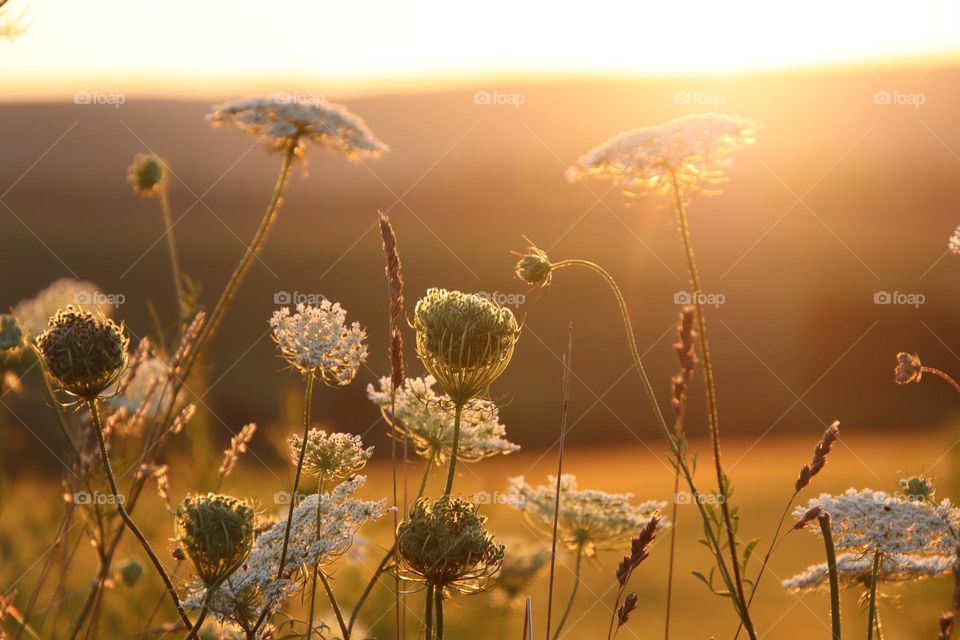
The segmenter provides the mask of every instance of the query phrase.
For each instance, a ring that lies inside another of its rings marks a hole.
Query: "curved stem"
[[[426,602],[425,607],[425,640],[433,640],[433,596],[434,588],[432,585],[428,585],[426,589],[426,594],[425,598]]]
[[[317,574],[324,588],[335,614],[340,629],[343,636],[342,640],[350,640],[350,630],[344,620],[341,609],[326,576],[322,571],[318,571]]]
[[[174,281],[178,312],[178,326],[182,326],[186,319],[186,301],[183,289],[183,283],[173,228],[172,218],[166,185],[160,189],[159,197],[164,224],[173,281]]]
[[[436,640],[443,640],[444,634],[443,602],[443,588],[439,586],[434,588],[435,600],[436,632]]]
[[[583,546],[581,543],[577,548],[573,587],[565,609],[559,621],[553,636],[553,640],[557,640],[569,616],[580,584],[580,579],[583,554]]]
[[[444,492],[444,497],[448,497],[451,493],[455,477],[455,471],[457,462],[462,420],[463,404],[458,402],[455,408],[454,425],[454,430],[448,474]]]
[[[126,512],[111,466],[104,438],[102,424],[96,398],[87,400],[98,442],[103,465],[111,490],[118,514],[140,543],[151,560],[161,577],[182,621],[189,629],[192,624],[183,607],[172,582],[162,564],[145,537]]]
[[[309,435],[312,396],[315,377],[313,373],[307,373],[305,383],[304,412],[304,431],[290,500],[285,531],[277,576],[278,581],[283,577],[292,523],[293,514],[296,504],[307,442]]]
[[[876,597],[878,579],[881,561],[881,553],[878,549],[874,554],[873,569],[872,567],[869,595],[868,623],[867,640],[872,640],[875,625],[877,627],[878,637],[880,632],[879,627],[879,622],[877,614]]]
[[[935,368],[923,366],[925,367],[921,367],[921,372],[928,373],[938,376],[952,386],[955,391],[960,395],[960,384],[950,376],[941,370]]]

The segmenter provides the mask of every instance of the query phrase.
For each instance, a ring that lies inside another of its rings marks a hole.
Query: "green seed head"
[[[417,353],[424,365],[454,402],[462,404],[484,392],[509,364],[519,332],[518,324],[512,312],[483,296],[436,288],[431,288],[416,304],[414,324],[417,336]]]
[[[124,560],[121,564],[118,571],[121,582],[128,587],[134,587],[138,582],[142,576],[143,572],[143,565],[135,558],[131,557]]]
[[[205,495],[189,494],[178,506],[175,516],[175,538],[194,566],[199,577],[207,588],[214,587],[228,577],[247,559],[253,546],[255,513],[252,507],[244,501],[228,496],[209,493]]]
[[[522,254],[515,268],[515,274],[522,280],[534,286],[545,286],[549,284],[551,277],[552,265],[546,253],[535,246],[530,246],[525,254]]]
[[[18,322],[14,316],[7,314],[0,314],[0,370],[10,365],[17,361],[22,353],[24,344],[23,333]]]
[[[101,315],[95,315],[69,305],[56,313],[49,321],[48,328],[37,340],[37,346],[47,371],[58,388],[84,399],[93,399],[118,380],[127,363],[127,349],[129,341],[122,327]]]
[[[906,496],[908,500],[918,502],[931,502],[935,499],[936,491],[935,487],[931,479],[919,476],[907,478],[899,480],[899,485],[902,493]]]
[[[166,170],[165,163],[158,156],[151,154],[138,154],[127,170],[127,179],[137,194],[146,197],[155,197],[166,184]]]

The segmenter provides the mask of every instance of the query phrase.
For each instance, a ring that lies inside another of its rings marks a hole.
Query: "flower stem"
[[[304,410],[304,431],[300,449],[293,487],[291,494],[284,537],[277,575],[278,580],[283,578],[286,558],[291,530],[294,509],[296,504],[306,447],[309,435],[312,396],[315,377],[313,373],[307,373],[305,383]]]
[[[876,596],[879,573],[881,562],[881,553],[878,548],[874,555],[869,594],[868,625],[867,636],[867,640],[872,640],[873,636],[874,628],[877,627],[878,635],[878,639],[880,634],[876,602]]]
[[[682,244],[685,251],[689,274],[697,315],[700,343],[704,366],[708,408],[709,428],[713,449],[713,454],[718,484],[718,490],[724,498],[720,505],[727,534],[727,542],[731,558],[734,584],[742,613],[741,617],[743,624],[752,639],[755,635],[744,591],[734,529],[728,501],[729,481],[723,469],[722,464],[717,397],[705,315],[702,302],[702,289],[691,240],[688,221],[680,187],[675,173],[671,173],[677,218]]]
[[[177,302],[179,326],[186,322],[187,311],[185,296],[183,290],[183,283],[173,228],[172,217],[170,209],[167,186],[162,186],[159,193],[159,198],[164,224],[172,275],[174,283]]]
[[[114,476],[106,447],[102,424],[96,398],[90,398],[87,402],[98,441],[104,471],[109,483],[118,514],[125,524],[139,541],[160,575],[172,600],[180,618],[189,629],[192,625],[182,605],[172,581],[148,541],[127,513]]]
[[[316,590],[318,573],[320,573],[319,562],[316,562],[313,567],[312,574],[312,579],[310,595],[310,605],[306,640],[310,640],[312,638],[316,599]],[[321,521],[321,500],[323,495],[324,481],[323,475],[318,482],[317,499],[315,540],[319,541]],[[349,640],[345,636],[343,640]]]
[[[434,588],[435,601],[436,631],[436,636],[437,640],[443,640],[444,632],[443,601],[443,588],[439,586]]]
[[[433,596],[434,588],[432,585],[428,585],[426,589],[426,594],[425,598],[426,602],[425,607],[425,640],[433,640]]]
[[[949,375],[941,370],[935,368],[923,366],[921,368],[921,372],[932,374],[938,376],[952,386],[955,391],[960,395],[960,384]]]
[[[463,407],[463,403],[458,402],[455,408],[454,427],[453,440],[451,450],[451,455],[448,474],[443,497],[447,497],[451,494],[455,477],[455,472],[457,461],[459,444],[460,438]]]
[[[344,620],[341,609],[325,574],[321,571],[317,571],[316,574],[319,578],[324,588],[333,609],[343,637],[342,640],[350,640],[350,631]]]
[[[831,531],[829,514],[823,512],[818,518],[824,542],[827,565],[829,573],[829,580],[831,603],[832,640],[841,640],[841,624],[839,582],[835,549]]]
[[[577,594],[581,579],[581,574],[582,560],[584,553],[583,546],[581,543],[577,548],[573,587],[565,609],[559,621],[553,636],[553,640],[557,640],[570,614],[575,598]]]

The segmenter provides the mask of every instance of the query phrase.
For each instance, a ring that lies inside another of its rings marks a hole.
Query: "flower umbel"
[[[293,315],[287,306],[275,312],[270,321],[274,339],[284,359],[303,373],[319,375],[329,386],[344,386],[352,381],[362,363],[366,361],[368,353],[364,341],[367,335],[357,322],[346,325],[346,311],[339,304],[323,300],[319,306],[298,304]]]
[[[360,436],[344,433],[329,434],[316,428],[309,430],[304,457],[303,470],[318,478],[347,478],[359,472],[366,464],[372,455],[373,447],[364,448]],[[290,454],[295,465],[298,461],[304,438],[296,434],[289,438]]]
[[[127,170],[127,180],[132,186],[135,193],[146,198],[158,196],[167,182],[166,167],[162,159],[153,154],[138,154]]]
[[[127,350],[129,339],[125,334],[122,325],[118,326],[111,320],[69,305],[51,318],[47,330],[37,338],[37,347],[46,369],[57,387],[71,394],[87,400],[95,398],[117,381],[127,363]]]
[[[508,602],[513,602],[522,594],[524,590],[549,563],[551,554],[548,548],[539,544],[532,544],[519,540],[508,540],[505,545],[504,555],[501,567],[496,577],[496,587],[498,591],[502,591]]]
[[[879,573],[879,582],[908,582],[930,577],[936,577],[948,573],[957,563],[957,555],[940,555],[924,556],[909,554],[882,555]],[[837,573],[842,584],[861,584],[868,587],[870,582],[873,562],[873,556],[853,553],[844,553],[837,557]],[[808,567],[805,571],[782,582],[783,589],[794,592],[814,591],[828,586],[829,571],[826,562]]]
[[[98,286],[91,282],[66,278],[62,278],[55,281],[39,292],[32,298],[21,301],[13,310],[13,314],[19,321],[24,332],[33,339],[46,329],[49,319],[59,310],[69,305],[81,305],[84,309],[110,317],[115,309],[113,305],[105,303],[107,297],[103,296]]]
[[[960,227],[959,225],[950,238],[948,242],[948,249],[955,255],[960,255]]]
[[[483,296],[436,288],[432,288],[417,302],[414,319],[417,353],[427,370],[456,404],[462,406],[469,400],[485,392],[507,367],[512,357],[519,330],[517,322],[512,312]]]
[[[233,573],[248,557],[253,546],[254,536],[254,510],[244,501],[229,496],[212,494],[204,495],[188,495],[178,506],[175,516],[175,537],[186,555],[191,560],[199,577],[207,589],[217,586]]]

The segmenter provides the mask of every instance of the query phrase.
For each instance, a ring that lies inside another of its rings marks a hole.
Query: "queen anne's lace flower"
[[[143,408],[143,416],[148,419],[159,415],[169,408],[169,392],[164,388],[167,380],[171,374],[170,366],[161,358],[154,356],[148,356],[137,364],[132,379],[127,382],[121,379],[117,384],[117,388],[124,386],[123,394],[111,396],[108,401],[114,409],[126,409],[129,414],[134,415]],[[146,406],[142,405],[147,402]]]
[[[283,94],[273,96],[244,98],[217,105],[207,119],[215,126],[227,125],[256,136],[269,136],[277,148],[285,149],[293,144],[300,150],[305,141],[310,140],[326,150],[354,159],[378,155],[388,150],[387,146],[374,136],[362,120],[340,105],[324,103],[320,104],[298,102]]]
[[[397,437],[409,439],[418,455],[438,465],[445,465],[450,458],[454,432],[454,410],[452,400],[446,394],[437,394],[434,390],[435,379],[429,375],[424,378],[407,378],[397,391],[393,410],[395,415],[391,416],[392,401],[391,396],[392,385],[389,376],[380,379],[380,390],[376,390],[372,384],[368,385],[367,392],[371,401],[378,406]],[[475,399],[463,410],[458,455],[458,461],[473,462],[499,454],[508,454],[518,451],[520,447],[506,439],[506,427],[499,423],[498,407],[492,402],[482,399]]]
[[[595,176],[609,179],[630,195],[639,196],[671,190],[674,175],[681,188],[699,191],[707,191],[725,181],[725,171],[729,163],[731,153],[753,143],[758,125],[752,120],[720,114],[701,114],[681,117],[660,125],[643,127],[618,134],[580,157],[575,165],[568,170],[568,179]]]
[[[594,555],[597,549],[611,547],[623,542],[627,542],[643,528],[667,503],[660,501],[649,501],[636,505],[629,504],[633,494],[612,494],[596,490],[578,490],[575,475],[565,473],[561,478],[560,512],[558,523],[558,533],[560,540],[572,550],[581,547],[588,556]],[[556,494],[556,476],[548,476],[547,484],[534,487],[526,483],[523,476],[510,479],[509,503],[546,527],[552,527],[554,518]],[[668,524],[665,518],[658,523],[658,528],[665,528]]]
[[[103,295],[95,283],[67,278],[62,278],[55,281],[39,292],[32,298],[21,301],[13,310],[13,314],[18,320],[25,333],[34,338],[44,332],[51,317],[59,310],[69,305],[79,306],[95,314],[110,317],[114,310],[114,306],[106,303],[107,297]]]
[[[515,601],[527,587],[549,563],[551,555],[549,548],[541,544],[533,544],[517,539],[508,539],[503,542],[505,547],[503,561],[496,577],[496,590],[501,593],[508,603]]]
[[[956,555],[944,555],[922,556],[907,554],[882,555],[879,576],[879,582],[905,582],[943,575],[951,571],[957,561]],[[837,572],[841,583],[850,584],[863,583],[868,586],[873,568],[873,556],[844,553],[837,556]],[[789,591],[798,592],[816,590],[828,586],[829,574],[827,564],[823,563],[808,567],[805,571],[781,582],[782,586]]]
[[[311,495],[303,499],[294,509],[289,545],[284,565],[291,571],[291,575],[278,580],[277,575],[286,526],[285,519],[279,520],[257,536],[248,560],[220,587],[212,601],[211,610],[218,618],[245,624],[257,616],[269,602],[273,611],[298,588],[293,574],[302,566],[326,565],[350,549],[354,535],[360,526],[379,517],[384,511],[386,500],[372,502],[359,500],[351,496],[367,481],[363,475],[352,479],[342,483],[328,493]],[[198,606],[202,603],[205,593],[202,589],[187,598],[187,605]],[[323,515],[318,530],[317,523],[318,506]]]
[[[956,255],[960,255],[960,227],[959,225],[950,238],[948,243],[948,247],[951,252]]]
[[[318,478],[346,478],[359,472],[366,464],[373,452],[373,447],[364,448],[361,436],[344,433],[329,434],[322,430],[309,429],[303,465],[303,471]],[[298,462],[303,441],[301,435],[294,435],[289,438],[290,453],[294,466]]]
[[[839,497],[824,493],[795,511],[794,515],[799,518],[809,510],[819,506],[831,516],[831,527],[835,548],[863,554],[877,552],[884,554],[938,554],[949,555],[955,553],[957,542],[951,529],[955,530],[960,522],[960,513],[948,499],[938,504],[910,499],[880,491],[850,489]]]
[[[294,315],[287,306],[275,312],[270,321],[274,338],[284,359],[303,373],[319,375],[328,385],[339,386],[350,384],[368,355],[367,348],[364,342],[366,335],[357,322],[346,325],[346,311],[338,304],[325,300],[318,306],[298,304]]]

